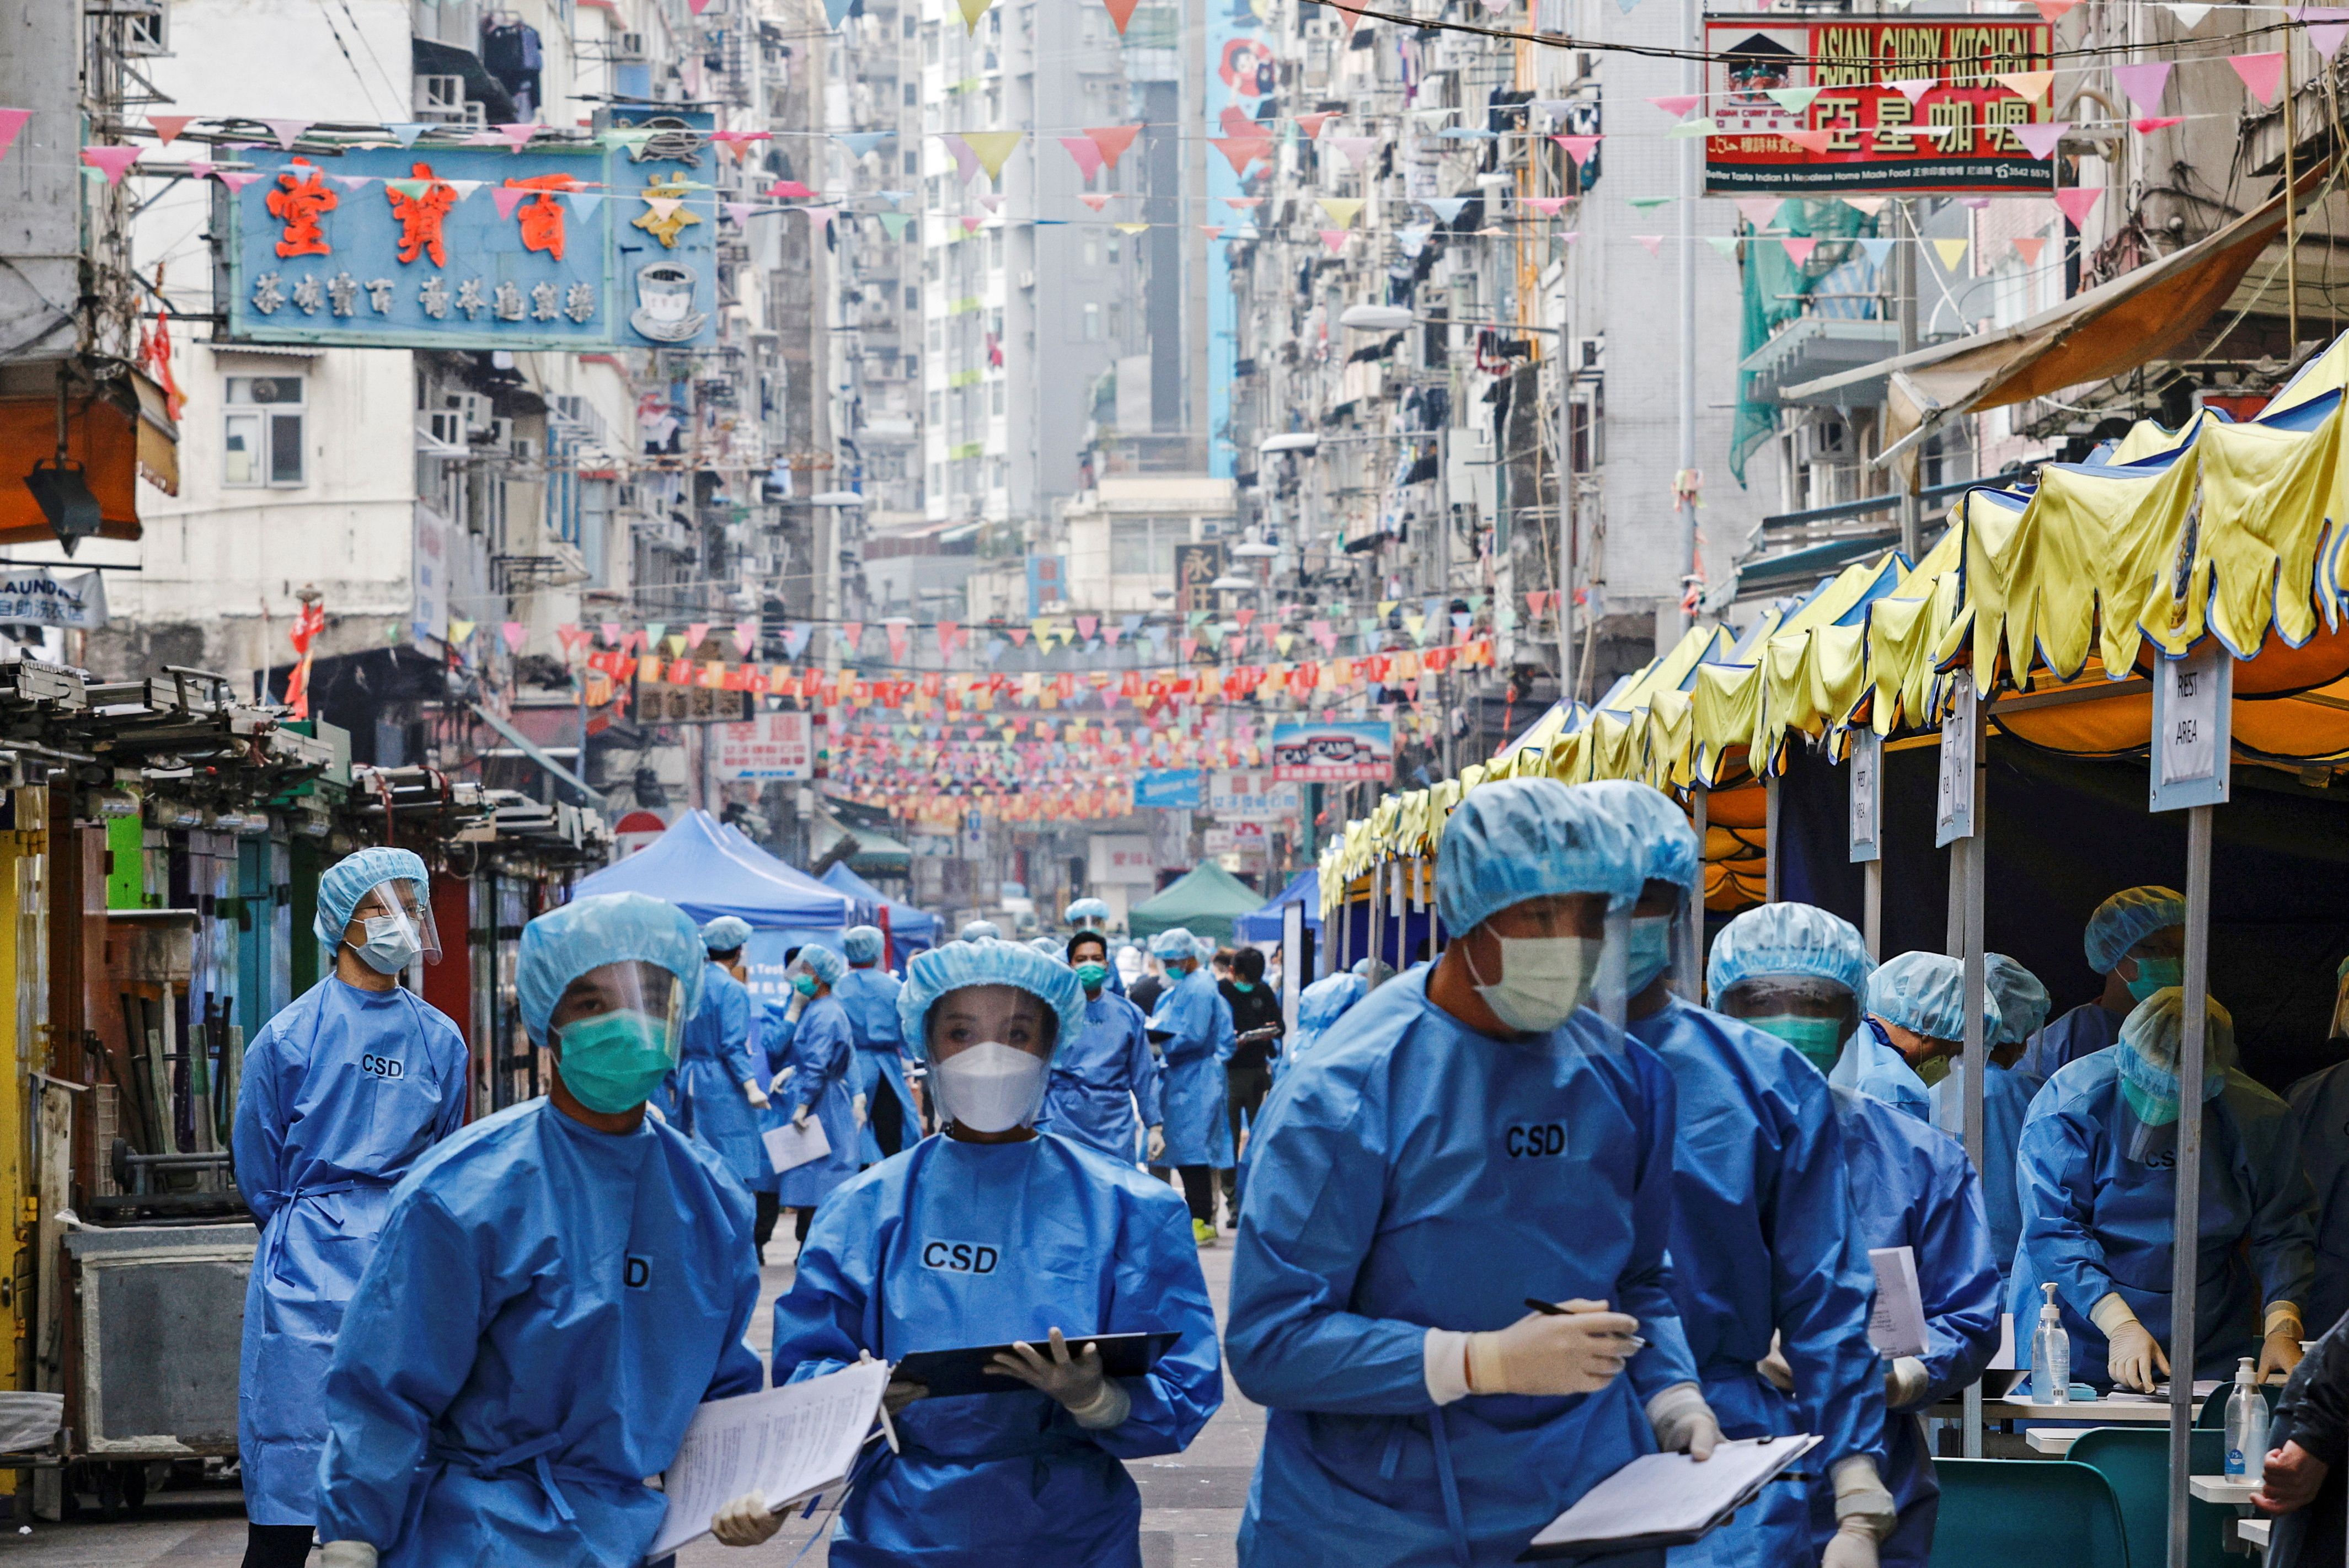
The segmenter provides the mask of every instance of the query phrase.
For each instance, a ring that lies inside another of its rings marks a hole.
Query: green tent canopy
[[[1178,925],[1196,935],[1227,943],[1234,939],[1236,919],[1256,910],[1264,903],[1261,895],[1216,864],[1209,862],[1197,867],[1152,898],[1129,911],[1127,923],[1131,934],[1141,939]]]

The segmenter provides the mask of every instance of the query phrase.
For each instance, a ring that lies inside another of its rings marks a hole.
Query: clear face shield
[[[1058,1019],[1038,995],[1013,985],[976,985],[947,992],[930,1007],[926,1025],[929,1085],[942,1115],[970,1131],[993,1135],[1032,1124],[1040,1109],[1058,1036]]]
[[[1860,1026],[1860,1011],[1856,995],[1840,983],[1816,975],[1753,975],[1737,981],[1715,999],[1714,1008],[1791,1044],[1823,1074],[1832,1070],[1845,1046]]]
[[[1661,976],[1672,994],[1693,1002],[1701,994],[1696,982],[1699,956],[1694,902],[1687,891],[1667,881],[1652,880],[1646,883],[1640,902],[1630,913],[1627,933],[1625,987],[1630,1000],[1640,999]]]
[[[549,1019],[549,1045],[556,1051],[563,1083],[584,1106],[599,1112],[620,1113],[643,1103],[678,1060],[684,1019],[684,988],[667,968],[648,962],[628,960],[600,965],[569,982]]]
[[[2349,1037],[2349,964],[2345,964],[2337,983],[2335,1006],[2333,1011],[2330,1037],[2336,1039]]]
[[[419,956],[429,963],[438,963],[443,954],[428,896],[420,884],[403,877],[378,883],[360,897],[345,929],[344,940],[368,966],[384,975],[398,975],[409,967]]]

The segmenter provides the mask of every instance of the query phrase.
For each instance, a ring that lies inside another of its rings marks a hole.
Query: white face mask
[[[1037,1056],[997,1041],[976,1044],[932,1064],[929,1077],[946,1116],[971,1131],[993,1134],[1032,1123],[1040,1108],[1047,1084],[1048,1064]]]
[[[423,952],[411,923],[397,917],[367,917],[363,923],[367,941],[355,948],[361,959],[379,974],[395,976],[408,969]]]
[[[1498,936],[1502,970],[1500,979],[1488,985],[1469,963],[1476,991],[1501,1022],[1522,1033],[1546,1033],[1559,1026],[1583,1005],[1594,985],[1604,940],[1586,937],[1514,938]]]

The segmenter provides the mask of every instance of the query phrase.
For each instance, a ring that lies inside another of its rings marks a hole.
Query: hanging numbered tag
[[[1853,739],[1849,760],[1849,858],[1852,864],[1871,861],[1879,859],[1879,827],[1881,802],[1881,738],[1870,729],[1863,729]]]
[[[1970,673],[1961,671],[1955,702],[1941,728],[1937,793],[1936,847],[1973,836],[1975,739],[1977,735],[1976,696]]]
[[[2158,811],[2223,803],[2230,799],[2232,658],[2215,639],[2180,661],[2158,657],[2155,662],[2149,809]]]

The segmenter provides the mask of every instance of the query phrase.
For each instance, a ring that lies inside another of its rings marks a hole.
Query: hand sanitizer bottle
[[[2069,1403],[2070,1394],[2070,1343],[2054,1299],[2055,1284],[2052,1282],[2040,1286],[2046,1296],[2031,1344],[2032,1398],[2034,1403]]]
[[[2258,1482],[2263,1480],[2264,1459],[2269,1447],[2270,1410],[2257,1384],[2253,1360],[2247,1357],[2240,1359],[2225,1412],[2225,1451],[2224,1472],[2228,1479]]]

